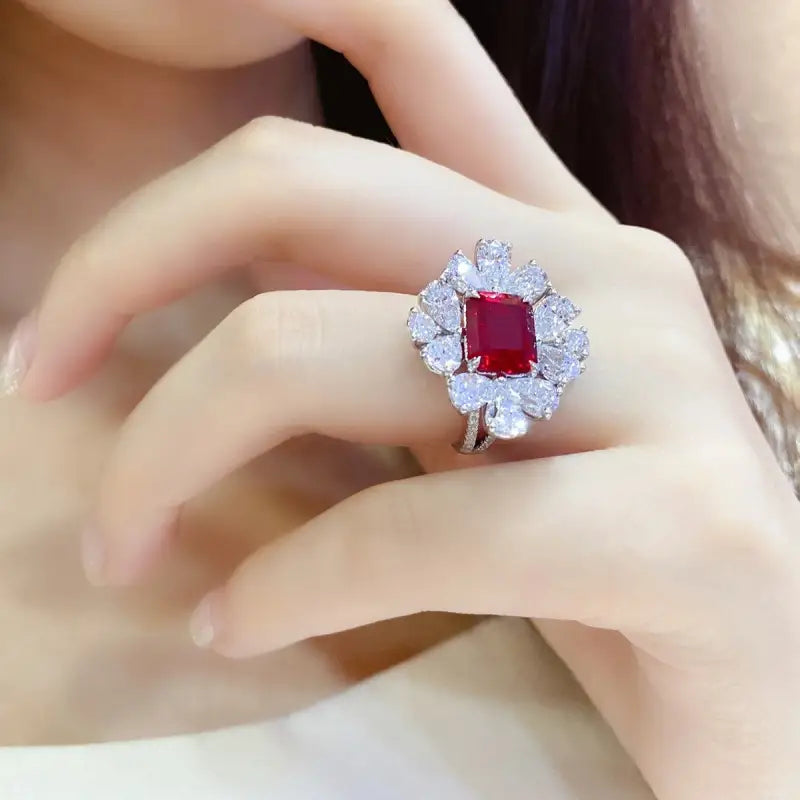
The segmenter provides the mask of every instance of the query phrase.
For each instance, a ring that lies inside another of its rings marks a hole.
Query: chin
[[[28,8],[40,14],[65,31],[110,51],[139,60],[185,68],[211,69],[240,66],[275,56],[297,45],[303,37],[271,20],[269,13],[250,0],[19,0]]]

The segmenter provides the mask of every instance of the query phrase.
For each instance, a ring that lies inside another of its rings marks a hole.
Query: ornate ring
[[[442,275],[419,294],[417,306],[410,311],[408,322],[411,337],[428,369],[446,377],[451,403],[467,419],[464,439],[454,445],[459,452],[467,454],[485,451],[496,439],[513,439],[526,435],[533,421],[549,419],[556,410],[565,386],[583,372],[590,348],[586,329],[570,326],[581,311],[570,300],[554,291],[544,270],[533,261],[512,270],[510,243],[482,238],[476,245],[474,264],[459,250],[451,258]]]

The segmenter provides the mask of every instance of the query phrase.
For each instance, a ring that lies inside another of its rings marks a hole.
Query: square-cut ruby
[[[501,293],[481,292],[477,298],[468,298],[466,305],[466,354],[468,359],[480,358],[478,371],[485,374],[500,375],[516,375],[531,372],[531,363],[537,360],[534,323],[530,305],[517,296]]]

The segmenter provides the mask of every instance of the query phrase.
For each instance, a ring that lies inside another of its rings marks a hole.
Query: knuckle
[[[265,379],[281,378],[275,385],[283,385],[290,377],[313,371],[319,359],[324,356],[325,331],[329,328],[323,308],[312,292],[272,292],[255,296],[238,307],[223,324],[225,330],[223,336],[226,355],[249,378]]]
[[[779,567],[786,557],[786,541],[769,510],[773,505],[769,490],[758,468],[756,454],[745,444],[714,443],[680,450],[672,464],[669,501],[685,521],[691,539],[686,543],[701,562],[713,562],[715,569],[724,565],[766,570]]]
[[[105,281],[103,286],[103,276],[115,273],[106,269],[110,250],[107,246],[105,232],[108,221],[104,221],[88,232],[83,234],[70,245],[60,262],[57,278],[71,275],[71,279],[89,282],[105,295],[107,300],[113,299],[110,295],[114,286],[114,282]]]
[[[684,280],[689,279],[694,287],[698,283],[692,262],[681,246],[669,237],[651,229],[633,226],[623,226],[623,235],[629,252],[629,256],[634,262],[647,263],[651,270],[654,268],[665,275]]]
[[[430,546],[420,550],[424,536],[430,533],[429,506],[425,492],[414,491],[415,483],[411,481],[394,481],[368,488],[353,498],[355,526],[368,535],[353,536],[359,543],[360,553],[351,555],[371,568],[378,567],[379,574],[408,574],[404,566],[414,554],[433,550]]]
[[[406,44],[406,31],[424,27],[439,28],[458,19],[448,0],[394,0],[380,5],[370,2],[360,4],[359,13],[351,16],[350,20],[343,22],[340,31],[340,46],[348,57],[356,61],[360,69],[370,75],[374,75],[382,65],[392,59],[393,52]]]
[[[290,151],[303,142],[313,127],[307,123],[275,116],[262,116],[251,120],[228,138],[227,143],[235,152],[246,158],[256,158],[260,161],[282,161]]]
[[[719,359],[717,350],[701,345],[705,340],[696,326],[691,324],[675,325],[671,319],[663,320],[659,318],[653,321],[653,329],[649,333],[646,344],[646,358],[649,364],[658,364],[658,381],[659,391],[665,391],[666,382],[671,381],[670,391],[674,391],[683,395],[687,385],[687,375],[700,376],[716,374]]]
[[[361,493],[361,509],[362,519],[370,529],[382,534],[390,533],[400,541],[407,542],[414,536],[418,536],[425,527],[425,513],[418,500],[419,493],[411,490],[402,491],[403,485],[399,482],[389,482],[368,489]]]

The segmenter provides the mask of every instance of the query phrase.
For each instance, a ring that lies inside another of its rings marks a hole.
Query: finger
[[[135,580],[161,550],[182,505],[231,472],[291,436],[311,432],[359,442],[411,445],[421,442],[438,442],[444,450],[463,433],[464,420],[451,406],[443,379],[425,369],[409,339],[406,318],[415,298],[387,293],[337,292],[278,292],[256,296],[235,311],[152,389],[125,424],[114,453],[106,467],[92,536],[103,540],[104,560],[101,571],[90,565],[94,583],[125,583]],[[605,447],[623,439],[647,404],[619,402],[627,394],[619,382],[627,380],[625,370],[611,370],[603,377],[602,356],[610,332],[596,334],[598,368],[581,380],[581,391],[563,398],[563,406],[553,420],[535,429],[529,445],[540,453]],[[531,448],[517,454],[531,455]]]
[[[381,485],[354,496],[250,557],[221,588],[198,607],[192,625],[197,640],[231,656],[253,655],[300,640],[424,610],[577,620],[595,626],[636,629],[648,625],[666,575],[676,569],[682,511],[674,504],[675,481],[653,481],[654,453],[635,450],[609,450],[432,475]],[[607,491],[613,485],[626,486],[625,497]]]
[[[38,314],[37,350],[21,391],[30,398],[45,399],[67,390],[97,366],[131,317],[171,301],[227,269],[261,258],[312,266],[344,283],[365,288],[416,291],[428,282],[456,247],[467,247],[486,233],[533,245],[540,261],[559,253],[559,262],[566,260],[560,243],[577,238],[566,217],[532,209],[495,193],[455,173],[402,151],[298,123],[271,119],[247,127],[201,157],[138,192],[74,246],[56,270]],[[591,248],[582,237],[584,253],[574,263],[595,261],[607,243],[610,264],[620,262],[610,247],[617,226],[592,226]]]
[[[415,0],[411,2],[384,0],[258,0],[294,28],[344,54],[365,75],[384,114],[402,146],[515,198],[552,210],[576,211],[608,221],[612,218],[559,160],[533,125],[490,58],[449,2],[442,0]]]

